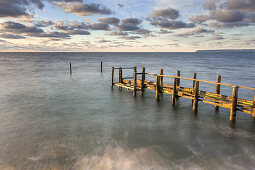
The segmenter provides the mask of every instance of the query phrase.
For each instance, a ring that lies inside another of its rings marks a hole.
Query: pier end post
[[[163,84],[163,76],[161,76],[160,79],[160,85],[162,88]],[[160,69],[160,75],[163,75],[163,69]]]
[[[102,74],[103,70],[103,62],[101,61],[100,71]]]
[[[160,100],[159,96],[160,88],[160,76],[156,76],[156,87],[155,92],[156,90],[156,96],[155,97],[156,101],[159,101]]]
[[[72,63],[70,61],[70,68],[69,66],[70,74],[71,76],[72,74]]]

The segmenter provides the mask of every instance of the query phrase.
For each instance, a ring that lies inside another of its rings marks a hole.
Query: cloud
[[[24,5],[24,1],[20,0],[21,1],[17,0],[1,0],[0,3],[0,17],[4,17],[6,18],[11,17],[15,18],[13,17],[29,17],[30,15],[27,11],[27,10]]]
[[[190,36],[197,36],[201,34],[208,34],[216,32],[214,30],[210,30],[202,28],[198,28],[194,29],[193,31],[191,31],[184,33],[173,35],[179,37],[188,38]],[[200,36],[198,37],[202,37],[204,36]]]
[[[94,23],[90,25],[90,29],[95,30],[109,30],[109,28],[110,28],[108,24],[102,23]]]
[[[195,24],[193,23],[186,23],[182,21],[178,21],[163,19],[155,19],[157,20],[153,20],[151,23],[152,25],[162,28],[169,29],[173,29],[188,28],[194,28],[195,26]]]
[[[177,19],[179,16],[179,11],[175,9],[171,8],[167,8],[167,9],[158,10],[154,10],[151,15],[151,17],[155,18],[157,17],[161,17],[173,19]]]
[[[212,11],[210,15],[210,18],[217,21],[222,22],[234,22],[243,21],[245,16],[244,13],[241,12],[236,10],[221,9],[217,9],[217,10]]]
[[[23,36],[11,34],[0,34],[0,38],[9,39],[25,39],[25,37]]]
[[[109,15],[113,13],[110,9],[106,7],[102,7],[101,5],[93,3],[86,4],[82,3],[56,3],[57,7],[58,6],[66,12],[69,13],[73,13],[78,15],[79,16],[87,16],[91,15],[100,14]]]
[[[208,20],[209,18],[209,16],[205,15],[199,15],[197,16],[193,16],[190,18],[190,22],[191,21],[195,23],[202,23]]]
[[[126,32],[119,31],[117,32],[111,32],[106,34],[106,35],[115,36],[125,36],[129,34]]]
[[[120,38],[128,40],[134,40],[142,38],[143,37],[137,36],[123,36]]]
[[[35,27],[46,27],[54,25],[54,22],[49,20],[45,21],[47,20],[41,20],[39,21],[35,21],[34,24]]]
[[[123,8],[124,6],[125,5],[119,4],[117,4],[118,7]]]
[[[138,25],[142,23],[142,21],[140,19],[136,18],[126,18],[122,20],[122,24],[127,25]]]
[[[156,33],[161,34],[169,34],[174,32],[164,29],[159,29],[161,30]]]
[[[101,22],[111,25],[116,25],[121,21],[117,18],[113,17],[109,18],[99,18],[98,20]]]

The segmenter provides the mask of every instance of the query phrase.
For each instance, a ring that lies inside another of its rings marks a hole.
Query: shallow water
[[[229,110],[221,108],[219,112],[215,112],[213,106],[199,102],[199,109],[197,114],[192,113],[191,100],[180,98],[175,107],[171,105],[171,96],[164,94],[160,102],[155,102],[153,91],[147,90],[143,98],[138,95],[135,99],[129,91],[124,90],[120,91],[115,87],[112,92],[110,86],[111,66],[137,66],[140,72],[142,66],[146,67],[146,72],[159,73],[160,68],[164,69],[164,74],[175,75],[177,70],[181,70],[181,75],[185,77],[192,77],[193,72],[197,72],[199,79],[215,81],[217,74],[221,74],[222,82],[239,85],[254,87],[255,81],[255,53],[113,53],[0,53],[0,169],[118,169],[234,169],[253,169],[255,165],[255,124],[250,115],[237,112],[237,120],[234,125],[229,123]],[[254,93],[248,90],[240,90],[240,96],[253,99]],[[214,85],[200,84],[202,90],[216,91]],[[232,88],[222,88],[222,94],[231,95]],[[69,76],[69,64],[71,60],[73,67],[73,75]],[[188,81],[181,81],[181,85],[191,87],[192,83]],[[99,72],[100,61],[104,62],[103,74]],[[124,70],[124,77],[133,74],[129,71]],[[164,79],[165,83],[172,83],[172,79]]]

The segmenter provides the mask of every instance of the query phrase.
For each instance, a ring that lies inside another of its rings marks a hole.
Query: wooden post
[[[144,93],[145,83],[144,85],[145,79],[145,69],[143,66],[142,70],[142,74],[141,87],[141,95],[145,94]]]
[[[218,84],[216,84],[216,94],[220,94],[220,85]],[[218,75],[217,74],[216,83],[221,83],[221,77],[222,76]],[[220,110],[219,109],[219,106],[214,106],[216,111]]]
[[[199,97],[198,99],[199,95],[199,81],[196,81],[195,83],[194,92],[194,96],[193,107],[193,111],[196,112],[197,112],[198,106],[198,101]]]
[[[119,83],[122,83],[123,82],[122,75],[122,68],[120,66],[119,71]],[[120,91],[121,89],[123,88],[119,86]]]
[[[133,96],[136,96],[137,86],[137,69],[138,68],[134,67],[133,79],[134,83],[133,85],[134,87],[133,92]]]
[[[72,75],[72,64],[70,62],[70,75]]]
[[[178,88],[180,85],[180,80],[181,79],[177,78],[176,86],[178,86],[175,88],[179,89]],[[177,71],[177,72],[176,76],[179,77],[180,77],[180,71]],[[178,101],[179,97],[176,93],[176,96],[175,96]]]
[[[103,62],[101,60],[101,65],[100,70],[102,74],[103,71]]]
[[[163,77],[160,77],[160,85],[162,88],[163,84]],[[163,75],[163,69],[160,69],[160,75]]]
[[[175,105],[176,97],[177,91],[177,87],[176,89],[177,85],[177,78],[174,78],[174,83],[172,97],[172,105]]]
[[[195,79],[197,79],[197,73],[193,73],[193,79]],[[195,87],[195,82],[197,81],[194,80],[193,83],[193,90]],[[192,103],[193,105],[193,101],[194,101],[192,98]]]
[[[156,93],[156,94],[155,98],[157,102],[158,101],[160,100],[159,96],[160,88],[160,77],[158,76],[156,76],[156,91],[155,89]]]
[[[237,104],[238,94],[238,86],[233,86],[232,97],[232,104],[230,112],[230,121],[231,121],[235,120],[237,108]]]
[[[114,67],[112,67],[112,76],[111,83],[111,87],[113,90],[114,80]]]
[[[254,121],[255,119],[255,96],[254,94],[253,107],[251,111],[253,116]]]

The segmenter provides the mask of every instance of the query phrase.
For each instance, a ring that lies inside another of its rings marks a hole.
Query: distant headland
[[[255,52],[255,49],[223,49],[221,50],[197,50],[196,53],[207,53],[214,52],[212,53],[219,52]]]

